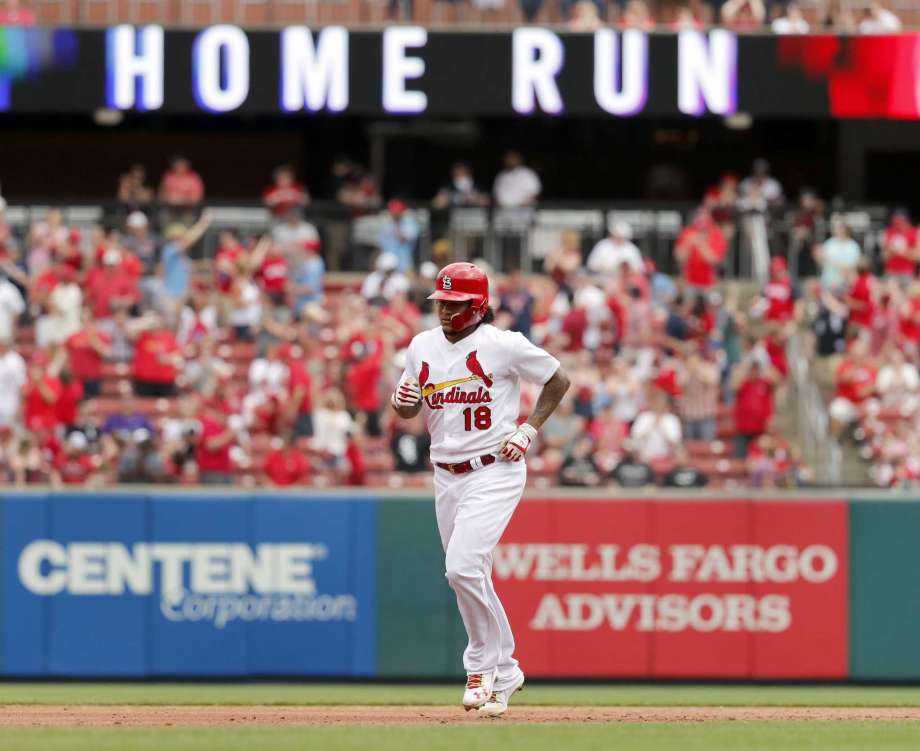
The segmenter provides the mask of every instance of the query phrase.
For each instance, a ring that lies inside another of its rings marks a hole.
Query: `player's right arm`
[[[401,417],[405,419],[410,419],[416,416],[422,408],[421,391],[417,379],[411,378],[399,382],[391,398],[391,405],[396,413]]]
[[[396,413],[404,419],[410,419],[414,417],[421,411],[422,403],[421,386],[416,378],[410,344],[410,349],[407,353],[405,368],[391,397],[391,405]]]

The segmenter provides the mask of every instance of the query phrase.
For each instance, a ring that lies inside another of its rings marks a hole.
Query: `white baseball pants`
[[[463,656],[464,669],[469,673],[488,672],[497,668],[499,673],[494,689],[503,690],[517,675],[518,663],[513,656],[515,646],[510,624],[492,583],[493,551],[505,530],[523,493],[526,477],[526,466],[524,461],[514,463],[499,462],[459,476],[439,468],[434,469],[436,514],[439,531],[446,558],[446,577],[457,598],[458,606],[469,640]]]

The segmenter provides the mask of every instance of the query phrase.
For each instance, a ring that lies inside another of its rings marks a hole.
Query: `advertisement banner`
[[[3,535],[2,646],[0,672],[7,675],[122,676],[372,675],[376,664],[375,578],[376,548],[375,506],[373,500],[195,496],[59,495],[4,498],[1,502]]]
[[[102,29],[0,28],[0,113],[91,113],[101,108],[144,114],[271,115],[282,117],[338,116],[521,117],[595,117],[599,118],[728,116],[740,111],[757,117],[816,118],[824,117],[918,119],[920,112],[916,92],[920,69],[920,35],[746,35],[723,29],[655,33],[604,28],[592,33],[561,33],[542,27],[520,27],[511,32],[469,33],[400,25],[377,31],[356,31],[337,26],[318,28],[295,26],[274,30],[252,30],[224,24],[196,30],[174,30],[155,25],[121,25]]]
[[[528,501],[520,506],[495,555],[493,576],[518,638],[518,657],[533,676],[764,678],[844,678],[848,668],[848,527],[845,501],[808,502],[660,500],[577,501],[561,500]]]

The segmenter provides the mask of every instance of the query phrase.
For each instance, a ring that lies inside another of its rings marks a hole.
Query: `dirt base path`
[[[408,725],[469,724],[496,722],[507,723],[616,723],[742,721],[871,720],[920,720],[920,708],[748,707],[614,707],[512,706],[506,716],[496,720],[480,717],[459,707],[436,706],[125,706],[80,705],[0,705],[0,727],[193,727],[283,726]]]

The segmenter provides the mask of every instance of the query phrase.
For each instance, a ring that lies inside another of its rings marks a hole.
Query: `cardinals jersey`
[[[431,458],[433,462],[455,463],[498,451],[502,440],[516,429],[520,400],[520,379],[543,386],[559,368],[560,362],[519,333],[500,330],[491,325],[484,324],[458,342],[450,343],[440,326],[415,335],[409,346],[402,379],[414,378],[419,382],[423,398],[423,408],[431,438]]]

